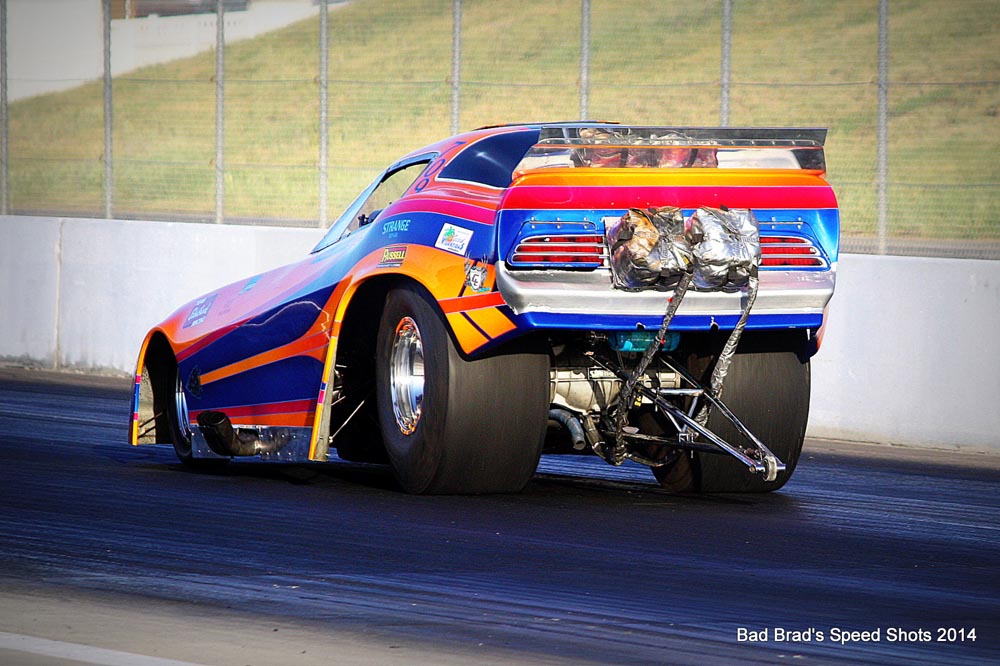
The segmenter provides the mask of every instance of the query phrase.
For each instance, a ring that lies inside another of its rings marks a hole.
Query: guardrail
[[[821,351],[814,359],[809,436],[914,446],[1000,452],[1000,359],[995,342],[1000,326],[1000,262],[841,254],[837,286]],[[53,368],[131,373],[144,333],[178,307],[207,290],[303,257],[323,233],[316,229],[0,215],[0,313],[0,359]]]

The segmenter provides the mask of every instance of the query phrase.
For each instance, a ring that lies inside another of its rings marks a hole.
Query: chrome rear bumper
[[[631,292],[613,288],[609,269],[598,269],[588,272],[563,271],[510,270],[503,261],[496,264],[497,286],[506,302],[516,314],[535,313],[558,313],[570,315],[611,315],[662,316],[665,307],[666,293],[648,290]],[[835,263],[831,270],[821,271],[787,270],[767,270],[760,273],[760,289],[754,309],[754,314],[822,314],[834,291],[836,268]],[[700,292],[688,292],[677,315],[738,316],[742,309],[744,293]]]

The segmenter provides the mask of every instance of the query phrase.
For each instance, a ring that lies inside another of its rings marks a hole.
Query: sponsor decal
[[[183,326],[185,328],[199,325],[204,322],[216,299],[217,293],[201,298],[196,301]]]
[[[401,266],[405,259],[407,252],[407,246],[390,246],[383,249],[382,258],[376,267],[397,267]]]
[[[480,293],[485,292],[489,290],[486,284],[488,273],[486,266],[466,259],[465,268],[465,272],[466,278],[465,283],[468,288],[475,292]]]
[[[435,243],[435,247],[460,255],[465,255],[467,249],[470,241],[473,235],[473,231],[445,222]]]
[[[401,232],[407,232],[411,221],[408,219],[398,219],[385,222],[382,226],[382,234],[394,236]]]

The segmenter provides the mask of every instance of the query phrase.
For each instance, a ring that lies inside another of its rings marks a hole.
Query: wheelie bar
[[[635,230],[645,222],[654,229],[658,244],[667,238],[669,251],[660,250],[660,280],[668,278],[677,280],[656,336],[631,372],[626,372],[620,363],[595,361],[615,374],[623,384],[611,412],[602,422],[610,444],[596,443],[594,450],[612,464],[619,466],[626,458],[654,466],[665,464],[629,449],[627,440],[663,444],[676,448],[704,448],[693,433],[699,435],[718,451],[731,455],[748,467],[751,472],[762,474],[767,482],[773,482],[786,467],[732,412],[720,399],[726,377],[758,293],[761,256],[758,224],[751,210],[701,208],[687,220],[683,220],[678,209],[630,210],[618,225],[609,228],[609,244],[616,260],[612,265],[618,288],[656,288],[656,282],[648,284],[649,249],[633,243]],[[692,388],[654,390],[643,383],[642,378],[649,366],[659,354],[673,318],[691,287],[704,291],[734,291],[747,289],[740,317],[718,355],[708,385],[703,387],[686,369],[663,359],[664,363],[684,378]],[[640,395],[649,400],[672,421],[678,432],[677,440],[642,435],[632,426],[626,425]],[[717,409],[749,443],[748,447],[733,446],[707,427],[712,408]],[[667,395],[693,398],[688,412],[666,399]]]
[[[611,364],[601,364],[616,374],[623,383],[623,389],[619,396],[612,435],[614,445],[605,458],[614,464],[619,464],[626,458],[649,464],[655,463],[629,452],[624,443],[631,435],[624,430],[626,414],[635,395],[641,395],[651,401],[673,421],[679,432],[678,439],[670,444],[678,448],[704,448],[696,445],[690,431],[694,431],[715,447],[715,451],[727,453],[746,465],[751,472],[762,474],[766,482],[775,481],[779,472],[787,468],[735,415],[719,398],[729,366],[755,300],[759,284],[756,265],[750,271],[748,294],[740,318],[726,342],[718,358],[708,387],[702,386],[687,369],[662,357],[661,361],[684,378],[693,389],[655,391],[639,382],[639,378],[650,364],[659,354],[659,346],[680,303],[683,299],[690,283],[690,274],[683,276],[670,301],[655,342],[646,352],[635,369],[629,373]],[[716,409],[732,423],[736,429],[752,446],[747,449],[732,445],[707,427],[711,408]],[[664,395],[688,395],[695,399],[690,414],[665,399]],[[699,398],[706,399],[696,413]]]
[[[785,463],[778,459],[757,436],[753,434],[723,402],[699,384],[697,380],[682,366],[664,360],[665,364],[680,374],[694,388],[657,391],[642,384],[637,384],[634,389],[680,424],[702,436],[709,444],[697,442],[684,431],[676,440],[669,440],[670,445],[677,448],[724,453],[732,456],[748,467],[749,471],[763,475],[765,481],[770,482],[776,480],[778,474],[786,469]],[[739,432],[752,446],[748,449],[731,444],[686,412],[662,397],[670,394],[680,394],[704,398],[734,425]],[[629,380],[630,374],[595,357],[593,361],[603,368],[614,373],[623,381]],[[638,458],[630,453],[625,456],[645,464],[656,462]],[[625,434],[626,439],[645,439]],[[660,438],[647,438],[661,442]]]
[[[723,402],[709,393],[703,391],[702,395],[731,422],[742,435],[753,444],[755,457],[749,455],[741,448],[732,445],[702,424],[649,388],[640,385],[639,392],[653,401],[656,406],[684,424],[726,453],[734,457],[749,468],[750,472],[762,474],[768,483],[776,480],[778,473],[786,470],[786,465],[775,456],[731,411]],[[678,446],[684,448],[683,442],[679,442]]]

